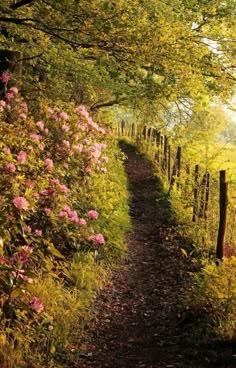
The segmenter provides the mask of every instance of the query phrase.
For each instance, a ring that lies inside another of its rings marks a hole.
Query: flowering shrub
[[[114,190],[126,181],[116,182],[117,169],[121,171],[120,155],[114,147],[112,138],[103,127],[93,121],[85,106],[75,107],[72,103],[65,106],[59,103],[52,107],[43,101],[35,119],[30,113],[27,105],[14,86],[6,94],[6,99],[0,101],[0,166],[1,170],[0,183],[0,204],[1,208],[0,225],[0,280],[1,302],[0,344],[1,346],[1,330],[4,342],[0,351],[0,362],[3,367],[8,366],[5,362],[13,358],[12,351],[17,348],[28,350],[22,341],[27,341],[28,346],[44,346],[57,330],[48,298],[36,287],[44,277],[55,277],[62,283],[74,285],[70,263],[78,252],[94,254],[100,253],[100,259],[123,251],[123,228],[127,229],[127,213],[126,192],[121,195],[122,189],[115,194]],[[15,366],[20,366],[20,359],[24,360],[24,356],[15,354]],[[11,328],[6,336],[3,332],[10,323]],[[2,74],[2,80],[8,81],[7,76]],[[41,354],[53,353],[52,349]],[[116,150],[116,157],[111,157]],[[41,333],[37,332],[41,325]],[[119,215],[122,219],[117,222]],[[114,220],[108,221],[109,216]],[[33,335],[37,333],[37,338]]]

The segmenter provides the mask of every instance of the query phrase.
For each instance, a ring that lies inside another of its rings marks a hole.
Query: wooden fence
[[[183,169],[182,166],[182,147],[178,146],[175,152],[170,143],[170,138],[166,135],[162,135],[161,132],[154,128],[145,126],[141,130],[134,124],[127,124],[123,121],[117,126],[117,136],[121,138],[124,136],[129,137],[136,142],[137,146],[143,143],[147,144],[147,149],[154,148],[155,154],[153,159],[158,169],[160,176],[168,183],[168,195],[170,195],[175,186],[177,190],[181,190],[181,177]],[[200,168],[198,164],[196,164],[192,171],[188,164],[184,168],[187,174],[191,175],[191,170],[193,173],[193,180],[192,217],[192,222],[196,222],[200,219],[207,221],[208,217],[208,210],[210,194],[210,173],[206,172],[200,177]],[[224,253],[224,241],[226,229],[226,222],[228,202],[228,186],[226,180],[226,171],[222,169],[219,173],[219,212],[218,233],[216,245],[216,257],[218,260],[222,260]]]

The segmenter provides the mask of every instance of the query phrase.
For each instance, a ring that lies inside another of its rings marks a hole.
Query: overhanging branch
[[[121,101],[122,100],[115,99],[114,100],[106,101],[95,102],[90,108],[90,111],[95,111],[97,109],[105,107],[108,107],[119,104]]]
[[[23,6],[25,6],[29,5],[35,1],[36,0],[22,0],[18,2],[11,5],[10,8],[13,10],[15,10]]]

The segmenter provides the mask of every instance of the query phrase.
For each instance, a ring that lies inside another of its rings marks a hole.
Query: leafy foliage
[[[82,329],[82,317],[95,291],[102,286],[107,272],[107,264],[124,254],[125,248],[123,241],[124,233],[129,227],[126,186],[122,165],[122,156],[116,147],[115,142],[107,129],[94,122],[84,105],[65,104],[58,102],[52,107],[42,100],[37,115],[37,120],[31,115],[25,102],[19,94],[16,87],[12,87],[6,95],[6,101],[1,100],[0,149],[1,175],[0,183],[1,199],[0,237],[1,242],[0,255],[1,321],[0,325],[1,339],[0,359],[2,367],[23,366],[27,360],[33,368],[49,363],[55,352],[67,346],[76,322],[79,329]],[[37,355],[38,363],[34,362]]]

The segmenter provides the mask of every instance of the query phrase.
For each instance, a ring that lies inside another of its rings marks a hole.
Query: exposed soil
[[[176,235],[175,223],[169,221],[171,213],[167,199],[164,197],[160,181],[154,175],[152,164],[144,157],[136,152],[132,146],[120,145],[128,158],[125,163],[125,168],[129,179],[130,201],[130,212],[133,224],[133,231],[127,236],[128,250],[127,258],[115,270],[111,281],[95,300],[96,317],[89,329],[86,342],[77,347],[80,352],[80,356],[70,367],[79,368],[171,368],[236,367],[236,362],[232,363],[210,348],[206,350],[199,351],[190,340],[188,324],[193,322],[186,317],[186,308],[183,302],[183,295],[189,283],[189,273],[192,269],[191,261],[185,258],[181,253],[182,240]]]

